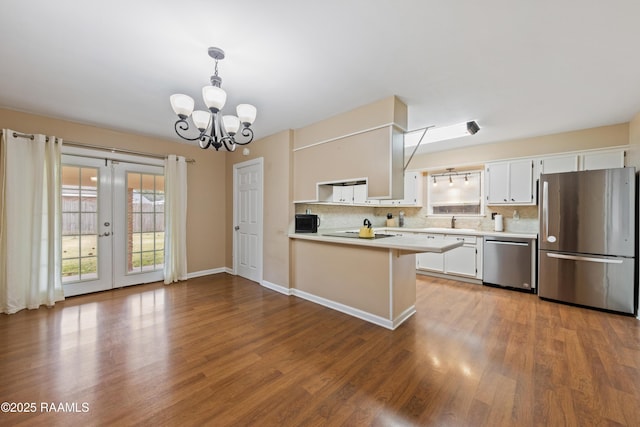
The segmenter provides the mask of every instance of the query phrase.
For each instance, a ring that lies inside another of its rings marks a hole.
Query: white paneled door
[[[260,158],[234,165],[234,271],[239,275],[253,281],[261,283],[262,279],[262,265],[263,253],[262,249],[263,219],[263,159]]]
[[[130,285],[163,280],[164,246],[164,182],[163,167],[70,155],[62,155],[62,225],[61,229],[62,253],[61,275],[65,297],[105,290]]]

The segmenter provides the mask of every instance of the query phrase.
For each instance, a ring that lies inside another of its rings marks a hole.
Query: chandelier
[[[200,147],[204,149],[212,147],[217,151],[222,147],[229,151],[234,151],[237,145],[248,145],[253,139],[253,131],[250,126],[255,121],[257,109],[251,104],[239,104],[236,109],[237,116],[229,115],[220,115],[226,101],[227,94],[221,87],[221,79],[218,75],[218,61],[224,59],[225,55],[222,49],[215,47],[210,47],[207,52],[215,61],[215,73],[210,79],[212,85],[203,87],[202,94],[205,104],[209,111],[199,110],[194,111],[194,100],[190,96],[182,94],[175,94],[170,96],[171,106],[179,118],[175,123],[175,130],[178,136],[189,141],[198,140]],[[191,117],[193,124],[200,134],[191,138],[188,133],[190,126],[189,117]],[[242,128],[240,133],[245,139],[241,141],[236,139],[242,124]]]

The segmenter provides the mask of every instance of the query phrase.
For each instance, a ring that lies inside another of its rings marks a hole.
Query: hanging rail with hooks
[[[112,148],[89,144],[81,143],[70,141],[64,141],[63,144],[69,146],[83,148],[87,148],[115,153],[135,155],[153,158],[165,159],[169,156],[166,155],[156,154],[117,148]],[[11,133],[15,138],[19,137],[33,140],[35,136],[31,134],[20,133],[15,131]],[[195,163],[195,159],[186,159],[186,163]],[[49,137],[46,137],[46,141],[49,142]],[[0,136],[4,133],[0,130]],[[56,138],[56,142],[58,142],[59,138]]]

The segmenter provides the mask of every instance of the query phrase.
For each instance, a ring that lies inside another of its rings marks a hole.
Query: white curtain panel
[[[164,283],[169,284],[181,280],[187,280],[186,226],[187,202],[187,167],[185,158],[181,156],[169,155],[165,162],[165,246],[164,271]]]
[[[61,140],[36,134],[33,139],[16,136],[13,130],[3,129],[0,152],[0,312],[10,314],[26,308],[35,309],[42,305],[53,306],[56,302],[64,299],[60,273],[61,261],[60,229],[61,223],[60,203],[61,198],[60,167]]]

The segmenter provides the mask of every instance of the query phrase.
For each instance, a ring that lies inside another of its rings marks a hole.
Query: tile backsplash
[[[314,214],[318,214],[321,220],[320,229],[357,228],[361,226],[365,218],[369,219],[375,227],[382,227],[386,225],[387,213],[391,213],[397,224],[400,211],[403,211],[405,216],[404,227],[409,228],[444,227],[451,227],[451,216],[427,216],[427,209],[420,207],[393,207],[389,206],[381,207],[331,205],[327,204],[296,204],[296,213],[305,213],[308,209]],[[491,214],[495,212],[504,215],[504,230],[510,232],[537,233],[538,229],[538,206],[486,206],[484,216],[456,216],[456,228],[469,228],[484,231],[490,231],[494,229],[494,222],[491,218]]]

